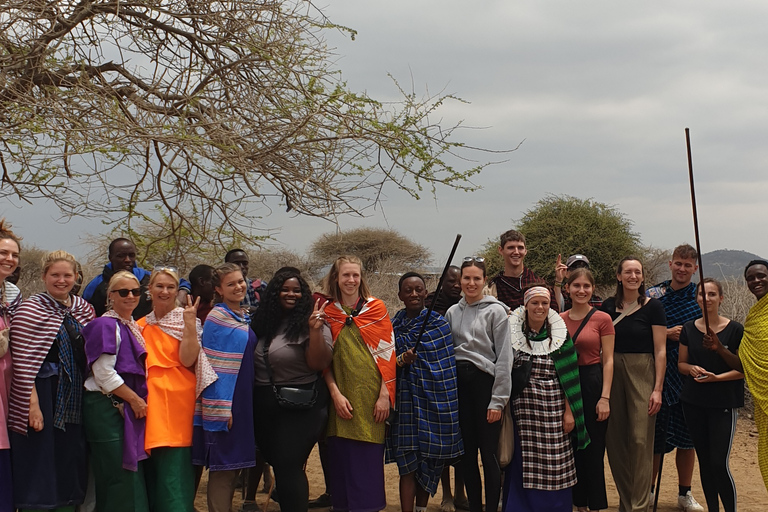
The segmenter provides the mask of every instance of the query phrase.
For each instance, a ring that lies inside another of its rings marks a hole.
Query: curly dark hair
[[[251,326],[255,333],[261,338],[272,340],[275,336],[279,334],[284,322],[288,322],[284,336],[289,340],[295,342],[309,334],[308,320],[313,310],[313,300],[311,290],[298,269],[287,267],[279,270],[270,280],[263,294],[260,304],[252,319]],[[292,278],[297,278],[301,289],[301,297],[297,302],[295,308],[286,314],[280,303],[280,292],[285,282]]]

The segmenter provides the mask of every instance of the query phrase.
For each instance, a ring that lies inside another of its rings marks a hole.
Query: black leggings
[[[487,412],[492,394],[494,377],[480,370],[469,362],[457,362],[459,410],[459,419],[465,451],[461,464],[464,474],[466,490],[470,512],[483,512],[482,487],[477,457],[478,449],[483,462],[485,482],[486,510],[493,512],[497,510],[500,497],[501,481],[501,472],[498,462],[497,453],[501,422],[487,423]]]
[[[279,495],[281,512],[304,512],[308,510],[309,488],[304,466],[311,452],[327,422],[328,390],[321,379],[318,383],[319,393],[318,400],[310,410],[291,410],[283,408],[278,404],[271,386],[255,386],[254,391],[254,419],[256,442],[265,460],[272,466]]]
[[[574,487],[572,493],[574,507],[587,507],[591,510],[603,510],[608,508],[604,471],[605,441],[608,421],[597,422],[596,407],[602,393],[603,380],[602,365],[598,364],[579,366],[579,373],[584,407],[585,425],[591,441],[585,449],[573,451],[578,481]]]
[[[709,512],[719,511],[718,495],[722,501],[725,512],[735,512],[737,498],[735,484],[729,468],[729,458],[736,429],[737,412],[736,408],[708,408],[682,403],[684,417],[696,451],[699,463],[701,483]]]

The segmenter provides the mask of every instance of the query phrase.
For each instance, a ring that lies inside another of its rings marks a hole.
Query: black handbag
[[[295,386],[277,386],[274,382],[273,371],[270,364],[268,356],[269,348],[271,340],[265,340],[263,355],[268,376],[276,399],[279,405],[283,408],[291,410],[306,410],[311,408],[315,405],[318,395],[317,380],[308,388]]]

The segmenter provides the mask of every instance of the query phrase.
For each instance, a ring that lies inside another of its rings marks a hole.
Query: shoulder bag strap
[[[581,323],[574,334],[571,337],[572,341],[575,343],[578,336],[593,314],[594,314],[596,310],[593,306],[584,318],[583,318]]]
[[[628,315],[638,309],[639,305],[638,303],[635,303],[633,307],[621,313],[621,315],[614,320],[613,319],[613,323],[614,327],[616,325]]]

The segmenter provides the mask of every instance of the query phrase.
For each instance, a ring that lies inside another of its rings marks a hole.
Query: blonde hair
[[[357,256],[351,255],[345,255],[337,258],[330,269],[328,274],[324,279],[325,290],[324,293],[332,298],[334,301],[339,302],[342,296],[340,288],[338,283],[341,265],[345,263],[358,265],[361,274],[358,295],[363,298],[371,297],[371,293],[364,276],[364,269],[362,261]]]
[[[118,281],[122,279],[130,279],[136,282],[136,286],[140,288],[140,283],[137,277],[132,273],[125,270],[121,270],[114,274],[108,283],[107,294],[108,295],[113,291]]]
[[[171,277],[175,282],[177,290],[181,281],[177,273],[171,269],[166,267],[159,267],[154,269],[153,268],[148,285],[151,288],[154,282],[158,276],[163,274]]]
[[[42,276],[46,275],[52,265],[58,262],[64,261],[71,264],[73,273],[77,274],[77,261],[74,256],[67,252],[62,250],[58,250],[47,253],[41,260]]]
[[[124,270],[122,270],[115,273],[110,280],[108,284],[107,293],[106,306],[107,310],[113,310],[113,301],[110,295],[116,286],[117,282],[123,279],[130,279],[136,282],[137,287],[140,288],[141,287],[140,282],[136,276],[131,272]]]

